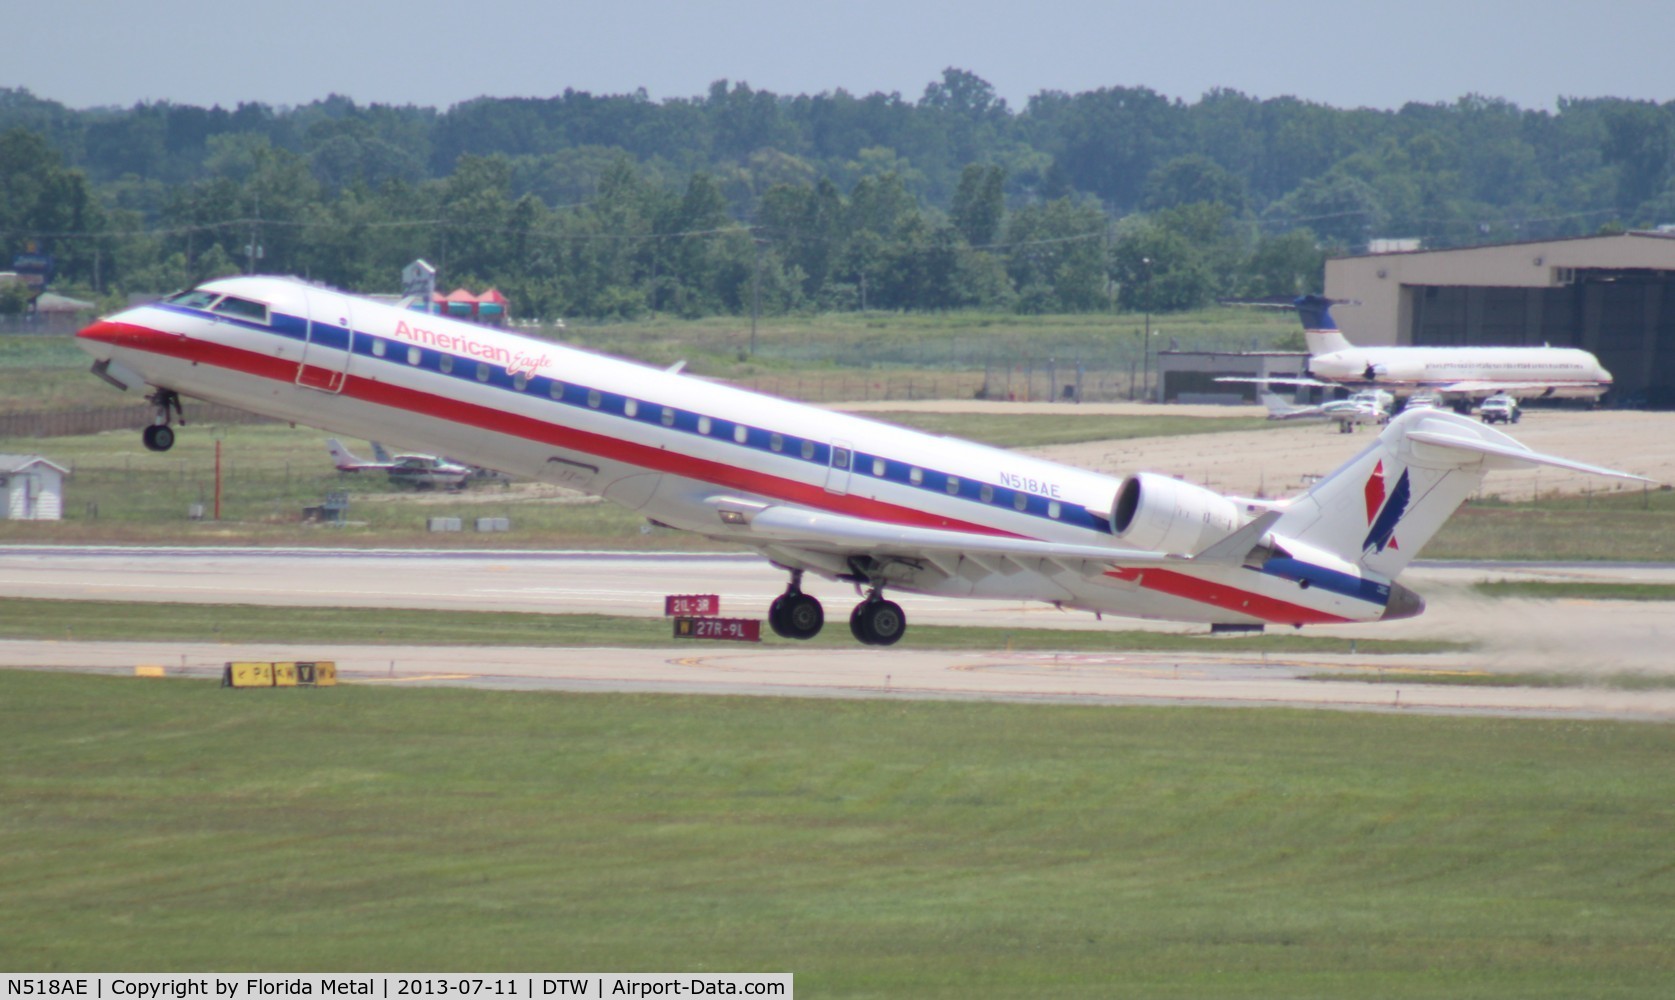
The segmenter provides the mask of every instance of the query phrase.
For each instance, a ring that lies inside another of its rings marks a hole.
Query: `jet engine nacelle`
[[[1119,487],[1111,521],[1113,533],[1129,547],[1176,554],[1193,554],[1237,529],[1248,520],[1236,502],[1211,490],[1169,477],[1150,473],[1141,473],[1127,476]]]

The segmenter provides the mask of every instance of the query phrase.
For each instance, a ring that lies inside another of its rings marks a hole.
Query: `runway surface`
[[[1431,602],[1426,614],[1411,621],[1317,630],[1355,637],[1468,639],[1481,647],[1468,655],[1264,657],[1250,654],[973,653],[698,643],[652,650],[178,643],[0,642],[0,665],[131,673],[138,664],[161,664],[170,673],[215,675],[226,660],[336,660],[347,682],[464,685],[524,689],[663,691],[715,694],[982,699],[1060,702],[1315,706],[1352,709],[1675,720],[1675,691],[1628,692],[1593,688],[1503,688],[1309,681],[1302,676],[1320,671],[1481,670],[1588,673],[1672,672],[1675,620],[1667,603],[1489,600],[1473,596],[1468,584],[1482,578],[1675,580],[1675,566],[1508,566],[1421,564],[1403,578]],[[9,546],[0,549],[0,596],[382,608],[398,607],[659,616],[667,593],[718,593],[725,616],[760,617],[786,577],[752,556],[665,554],[90,548]],[[1151,629],[1201,633],[1190,626],[1107,619],[1035,605],[895,595],[913,623],[1017,628]],[[832,621],[857,598],[847,586],[814,580],[808,588],[825,602]]]

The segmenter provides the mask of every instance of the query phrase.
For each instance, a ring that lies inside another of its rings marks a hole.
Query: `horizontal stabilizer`
[[[1487,457],[1491,468],[1523,468],[1538,465],[1543,465],[1596,475],[1642,482],[1652,482],[1648,477],[1536,452],[1514,442],[1507,444],[1445,431],[1421,429],[1410,430],[1407,435],[1410,441],[1421,445],[1470,453]]]

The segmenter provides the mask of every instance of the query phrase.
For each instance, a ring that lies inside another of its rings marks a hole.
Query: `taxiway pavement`
[[[1473,594],[1470,583],[1487,578],[1675,580],[1675,566],[1428,564],[1415,566],[1403,580],[1427,594],[1428,613],[1406,622],[1318,630],[1357,637],[1466,639],[1479,644],[1474,652],[1407,656],[1317,656],[1272,658],[1249,654],[1190,654],[957,652],[697,643],[664,649],[610,649],[179,643],[0,642],[0,665],[130,672],[139,664],[157,664],[174,673],[213,674],[228,660],[336,660],[348,682],[444,684],[529,689],[658,691],[803,696],[979,698],[1008,700],[1266,705],[1675,720],[1675,692],[1569,688],[1506,688],[1309,681],[1309,673],[1421,670],[1550,671],[1582,675],[1674,671],[1675,621],[1666,604],[1612,601],[1487,600]],[[659,616],[667,593],[718,593],[726,615],[759,616],[784,584],[784,574],[751,556],[669,554],[84,548],[11,546],[0,549],[0,596],[361,607],[369,609],[400,607]],[[1186,633],[1203,629],[1058,611],[1048,606],[899,596],[911,622],[1015,628],[1155,629]],[[854,598],[848,587],[818,581],[809,588],[826,602],[830,619]]]

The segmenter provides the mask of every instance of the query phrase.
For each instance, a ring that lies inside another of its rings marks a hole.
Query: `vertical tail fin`
[[[1258,394],[1271,419],[1278,419],[1304,408],[1289,404],[1277,394],[1267,390],[1265,386]]]
[[[336,467],[341,470],[349,470],[364,463],[347,449],[337,438],[328,439],[328,449]]]
[[[390,455],[379,442],[373,441],[371,445],[373,451],[374,461],[381,463],[387,463],[391,461]]]
[[[1429,408],[1403,412],[1392,420],[1369,447],[1288,505],[1274,529],[1275,534],[1324,550],[1390,580],[1400,573],[1480,484],[1487,470],[1547,465],[1633,480],[1642,477],[1533,452],[1512,437],[1454,413]]]
[[[1315,356],[1351,349],[1351,345],[1339,330],[1330,312],[1332,300],[1318,295],[1308,295],[1294,299],[1310,354]]]

